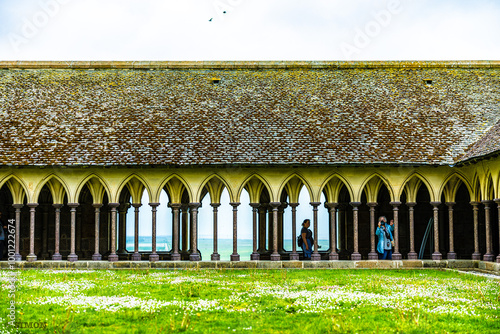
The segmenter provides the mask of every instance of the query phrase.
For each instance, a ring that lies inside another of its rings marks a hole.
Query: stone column
[[[454,251],[454,230],[453,223],[454,225],[453,212],[453,206],[457,203],[453,202],[447,202],[445,203],[448,207],[449,228],[449,251],[447,254],[447,259],[452,260],[456,259],[456,254]]]
[[[299,204],[300,203],[289,203],[290,207],[291,207],[292,217],[292,252],[290,255],[290,260],[299,260],[299,255],[296,248],[297,246],[297,242],[296,223],[297,225],[296,218],[296,209]]]
[[[222,204],[218,203],[211,203],[210,205],[212,206],[213,210],[213,252],[211,255],[211,261],[220,261],[220,255],[218,252],[218,208]]]
[[[281,203],[281,204],[278,208],[278,252],[281,254],[285,252],[283,242],[283,222],[284,222],[283,218],[284,214],[284,210],[287,206],[286,203]]]
[[[417,203],[415,202],[407,202],[406,205],[408,206],[409,210],[409,219],[410,239],[410,251],[408,254],[408,259],[410,260],[414,260],[418,259],[418,255],[415,251],[415,240],[414,219],[414,207],[415,207]]]
[[[399,251],[399,207],[401,204],[401,202],[391,202],[389,203],[393,206],[394,226],[394,231],[393,235],[394,241],[394,252],[392,256],[393,260],[400,260],[402,259],[402,255]]]
[[[76,208],[80,205],[77,203],[67,203],[68,207],[70,207],[71,217],[71,240],[70,253],[67,258],[68,261],[73,262],[77,261],[78,260],[78,256],[77,256],[75,251],[76,247]]]
[[[179,203],[171,203],[170,206],[172,209],[173,217],[172,226],[173,224],[172,247],[171,260],[174,261],[179,261],[181,260],[181,256],[179,250],[179,220],[181,204]]]
[[[481,258],[481,254],[479,251],[479,229],[478,212],[479,208],[478,207],[480,203],[480,202],[473,201],[470,203],[473,207],[474,227],[474,252],[472,255],[472,260],[480,260]]]
[[[148,203],[151,207],[152,213],[152,251],[150,255],[149,256],[149,261],[151,262],[155,262],[159,261],[159,255],[157,254],[156,247],[156,225],[157,221],[156,217],[157,213],[157,207],[161,204],[159,203]]]
[[[95,212],[95,251],[93,255],[92,256],[92,260],[95,261],[99,261],[103,258],[102,257],[99,251],[99,247],[100,229],[100,208],[104,205],[100,204],[93,204],[93,205]]]
[[[118,203],[109,203],[108,206],[110,207],[111,211],[110,216],[111,214],[111,238],[110,253],[108,256],[108,261],[112,262],[114,261],[118,261],[118,256],[116,253],[116,228],[117,212],[117,208],[118,208],[120,204]]]
[[[15,261],[20,261],[22,260],[22,256],[20,254],[20,226],[21,208],[25,205],[21,204],[12,204],[15,209],[15,218],[16,216],[15,226],[16,230],[15,231],[15,255],[14,257]]]
[[[257,251],[257,223],[258,209],[261,205],[258,203],[250,203],[251,208],[252,206],[253,220],[253,251],[250,257],[251,260],[258,260],[260,259],[260,255]]]
[[[182,237],[181,244],[181,254],[183,253],[187,253],[188,251],[189,243],[188,245],[189,236],[188,227],[189,211],[189,206],[186,204],[182,204],[181,207],[181,228],[182,232],[181,233]]]
[[[486,252],[483,257],[483,261],[492,261],[494,260],[494,256],[492,253],[492,240],[491,236],[490,215],[490,201],[488,200],[483,200],[482,203],[484,204],[485,208],[485,219],[486,241]]]
[[[30,209],[30,252],[28,256],[27,255],[27,260],[28,262],[32,262],[37,260],[37,257],[34,252],[35,246],[35,209],[38,205],[38,203],[28,203],[27,205]]]
[[[271,261],[277,261],[281,260],[281,257],[278,251],[278,209],[281,204],[281,202],[270,202],[270,206],[272,207],[273,220],[272,229],[272,247],[273,251],[270,257]]]
[[[62,260],[62,256],[60,253],[60,210],[63,205],[64,204],[52,204],[55,209],[55,248],[54,253],[52,256],[52,260],[57,261]]]
[[[310,205],[313,206],[313,221],[314,227],[313,225],[314,231],[314,237],[313,235],[314,241],[314,250],[312,254],[311,255],[311,261],[319,261],[321,260],[321,256],[318,251],[318,206],[321,205],[321,202],[310,202]]]
[[[192,222],[191,221],[192,226],[191,231],[192,231],[191,240],[191,253],[189,257],[190,262],[191,261],[200,261],[201,257],[198,251],[197,244],[197,235],[198,213],[198,209],[201,205],[201,203],[190,203],[189,205],[191,214]]]
[[[228,203],[233,207],[232,212],[233,210],[233,252],[230,256],[230,260],[233,261],[240,261],[240,256],[237,251],[237,207],[241,204],[238,202],[230,202],[232,203]]]
[[[376,251],[375,234],[376,219],[375,218],[375,207],[379,204],[375,202],[368,202],[367,205],[369,206],[370,214],[370,235],[371,249],[369,254],[368,255],[368,260],[376,260],[378,259],[378,255]]]
[[[434,230],[434,252],[432,255],[432,260],[442,260],[442,255],[439,250],[439,206],[442,202],[430,202],[430,203],[433,207]]]
[[[498,216],[499,234],[499,240],[500,238],[500,199],[496,199],[494,200],[497,204]],[[496,262],[499,263],[500,263],[500,239],[499,241],[499,250],[498,254],[496,258]]]
[[[329,203],[325,203],[325,206],[328,208],[330,216],[330,247],[329,260],[339,260],[339,256],[336,250],[337,250],[337,246],[336,242],[337,240],[336,225],[336,209],[338,205],[338,203],[331,202]]]
[[[269,203],[268,216],[267,220],[268,222],[268,226],[267,224],[268,230],[268,243],[267,247],[268,253],[272,253],[273,247],[274,249],[273,243],[274,227],[274,216],[273,209],[271,205],[271,203]]]
[[[118,247],[117,254],[125,254],[127,253],[126,248],[126,217],[129,206],[129,204],[128,203],[124,203],[120,205],[119,210],[119,216],[118,237]]]
[[[140,261],[141,259],[141,255],[139,252],[139,219],[140,207],[143,205],[140,203],[131,203],[134,208],[134,252],[131,257],[132,262],[133,261]]]
[[[263,254],[266,253],[266,229],[267,205],[265,204],[261,204],[258,210],[259,210],[259,238],[258,243],[259,245],[258,250],[259,254]]]
[[[351,260],[356,261],[362,260],[361,259],[361,255],[359,252],[359,243],[358,216],[358,209],[361,204],[361,202],[350,202],[350,204],[353,208],[353,230],[354,240],[353,244],[354,248],[353,253],[351,256]]]

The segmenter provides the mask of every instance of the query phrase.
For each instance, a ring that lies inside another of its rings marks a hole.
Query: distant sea
[[[233,239],[218,239],[218,252],[222,261],[229,261],[233,250]],[[238,239],[237,244],[238,252],[241,260],[250,260],[250,255],[253,251],[253,241],[250,239]],[[206,261],[210,261],[210,256],[213,252],[213,239],[209,238],[200,238],[198,241],[198,248],[200,251],[202,256],[202,260]],[[171,251],[171,236],[157,236],[157,252]],[[139,251],[151,251],[151,237],[141,236],[139,239]],[[129,252],[134,250],[134,236],[127,236],[126,247]],[[319,239],[319,245],[321,246],[320,250],[326,250],[329,246],[329,240],[323,240]],[[284,245],[285,249],[291,251],[292,249],[291,239],[284,239]],[[301,248],[297,247],[297,251],[300,252]]]

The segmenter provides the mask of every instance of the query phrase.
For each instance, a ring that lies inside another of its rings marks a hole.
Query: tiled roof
[[[194,165],[217,164],[452,164],[468,154],[475,155],[499,149],[498,142],[490,144],[484,135],[500,120],[500,64],[493,62],[391,62],[384,63],[300,62],[244,62],[184,63],[166,62],[108,63],[42,63],[0,62],[0,107],[0,165]],[[481,137],[487,150],[474,146],[467,154],[466,149]],[[213,83],[211,78],[220,78],[220,83]]]
[[[472,145],[460,159],[460,160],[464,161],[488,155],[493,153],[500,152],[500,121],[488,131],[476,142]]]

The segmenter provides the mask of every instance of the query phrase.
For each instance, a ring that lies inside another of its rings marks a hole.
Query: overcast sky
[[[488,0],[345,0],[135,0],[0,0],[0,60],[437,60],[498,59],[500,54],[500,1]]]

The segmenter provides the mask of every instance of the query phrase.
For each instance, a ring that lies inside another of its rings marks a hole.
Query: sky
[[[0,60],[489,60],[498,59],[500,51],[500,1],[488,0],[306,0],[53,0],[0,0]]]
[[[0,60],[52,60],[56,61],[101,60],[193,60],[384,60],[498,60],[500,53],[500,1],[494,0],[297,0],[43,0],[0,0]],[[232,218],[228,195],[224,194],[220,211],[220,238],[232,238]],[[239,210],[239,237],[251,239],[251,213],[247,198],[242,198]],[[171,220],[165,195],[158,212],[158,235],[170,234]],[[207,198],[200,211],[200,237],[211,237],[211,209]],[[297,222],[311,217],[312,213],[307,192],[302,190]],[[141,207],[141,235],[151,235],[151,216],[149,206]],[[320,234],[328,234],[326,208],[319,211]],[[127,233],[132,234],[133,213],[129,210]],[[290,235],[289,214],[287,210],[285,234]],[[142,203],[147,205],[147,193]]]

